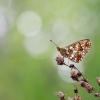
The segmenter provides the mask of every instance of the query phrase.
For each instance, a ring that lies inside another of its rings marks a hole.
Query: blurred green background
[[[79,40],[87,38],[92,40],[92,46],[90,51],[85,58],[80,64],[76,64],[82,69],[80,69],[88,79],[91,85],[92,85],[100,91],[100,87],[96,84],[95,78],[100,76],[100,51],[99,53],[100,47],[100,0],[0,0],[0,99],[3,100],[60,100],[54,93],[60,91],[62,91],[66,95],[66,99],[68,96],[72,97],[76,94],[73,93],[73,82],[69,81],[70,76],[66,75],[70,73],[71,70],[63,72],[65,67],[63,67],[56,65],[55,57],[59,54],[56,50],[55,46],[49,41],[51,39],[58,45],[63,47],[64,46]],[[93,94],[89,94],[86,90],[82,88],[76,83],[78,87],[79,91],[79,95],[81,96],[83,100],[95,100],[93,99],[99,100],[99,98],[95,98]]]

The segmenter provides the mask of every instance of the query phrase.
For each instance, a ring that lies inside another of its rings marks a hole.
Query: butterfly
[[[70,59],[72,62],[79,63],[84,57],[88,52],[90,48],[92,43],[90,39],[82,39],[84,40],[80,40],[73,43],[69,45],[62,48],[57,46],[52,40],[49,41],[53,42],[57,47],[57,49],[63,57]]]

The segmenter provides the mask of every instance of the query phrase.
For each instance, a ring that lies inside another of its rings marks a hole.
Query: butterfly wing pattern
[[[60,48],[60,52],[63,57],[66,57],[72,61],[76,63],[78,63],[82,60],[89,50],[91,46],[91,41],[88,39],[83,39],[85,40],[80,40],[63,48]]]

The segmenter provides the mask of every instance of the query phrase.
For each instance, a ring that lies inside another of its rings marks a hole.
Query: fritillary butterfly
[[[87,39],[82,39],[84,40],[80,40],[69,45],[62,48],[58,47],[52,40],[49,41],[53,42],[57,47],[57,49],[63,57],[70,59],[72,62],[78,63],[82,60],[89,50],[91,46],[91,40]]]

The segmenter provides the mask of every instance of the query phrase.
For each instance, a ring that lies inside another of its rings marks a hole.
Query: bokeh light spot
[[[0,14],[0,37],[5,35],[5,34],[7,30],[7,24],[5,16],[2,14]]]
[[[49,45],[48,44],[50,43],[47,43],[51,41],[47,40],[44,34],[45,33],[39,33],[39,34],[33,37],[27,37],[25,38],[24,45],[28,53],[35,57],[40,55],[46,51]],[[42,56],[42,58],[43,58],[43,57]]]
[[[20,33],[26,36],[35,36],[40,30],[42,25],[42,21],[40,17],[37,13],[31,11],[27,11],[23,13],[19,16],[19,17],[17,21],[17,26]]]
[[[75,30],[77,30],[81,27],[85,26],[87,23],[90,17],[90,12],[87,7],[83,4],[79,3],[74,3],[73,6],[72,10],[73,14],[71,21],[72,25]]]
[[[65,20],[61,19],[57,19],[54,24],[53,27],[53,31],[54,35],[56,38],[57,39],[61,41],[65,39],[69,36],[70,32],[70,29],[68,24]]]

